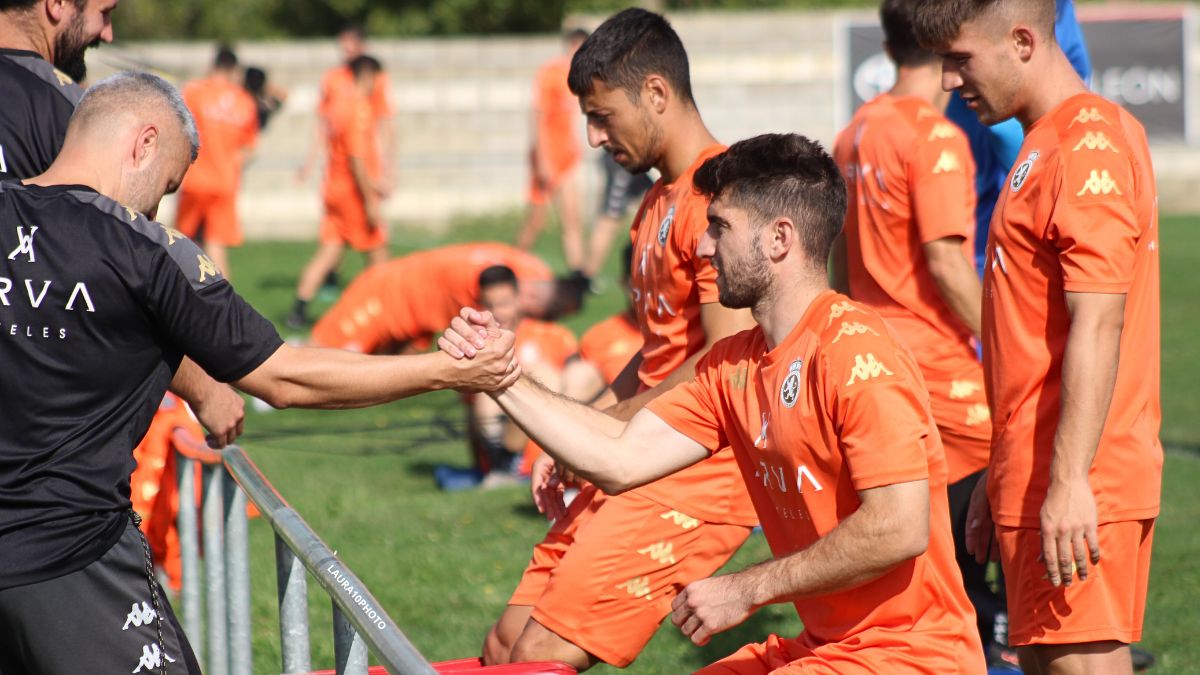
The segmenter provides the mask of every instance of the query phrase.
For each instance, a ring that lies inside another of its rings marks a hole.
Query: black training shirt
[[[116,542],[128,520],[132,449],[141,441],[184,353],[222,382],[240,379],[260,365],[283,344],[274,327],[240,298],[194,243],[176,231],[155,223],[84,186],[42,187],[0,182],[0,434],[0,589],[46,580],[78,570],[96,560]]]
[[[0,92],[4,93],[0,106],[0,180],[29,178],[45,171],[57,156],[62,146],[70,118],[83,93],[83,89],[35,52],[0,48]]]

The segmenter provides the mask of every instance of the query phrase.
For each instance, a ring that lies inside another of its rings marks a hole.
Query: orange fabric
[[[647,193],[632,226],[633,253],[631,281],[635,310],[644,340],[639,378],[645,390],[658,384],[705,344],[704,330],[700,320],[700,304],[717,303],[716,272],[709,261],[696,255],[697,244],[707,228],[707,200],[693,191],[692,176],[705,160],[723,151],[725,146],[715,145],[704,150],[687,170],[669,186],[660,179]],[[667,506],[682,510],[707,522],[752,525],[758,522],[731,453],[716,453],[712,458],[635,490],[639,493]]]
[[[228,246],[240,246],[244,240],[236,212],[236,197],[234,193],[205,193],[181,192],[178,202],[176,220],[176,228],[187,237]]]
[[[354,95],[355,90],[353,73],[348,65],[344,64],[326,71],[320,82],[320,99],[318,105],[318,113],[322,118],[329,119],[337,101]],[[388,78],[381,72],[376,79],[369,100],[373,117],[377,120],[391,117],[394,111],[392,104]]]
[[[833,154],[847,182],[849,204],[845,227],[850,296],[875,310],[896,328],[916,357],[929,387],[935,419],[942,430],[968,441],[945,447],[951,484],[987,466],[991,425],[983,390],[983,372],[971,343],[972,334],[943,298],[928,268],[922,245],[944,238],[961,237],[964,256],[972,260],[974,232],[974,165],[966,137],[960,129],[922,99],[883,94],[861,107],[838,137]]]
[[[1140,124],[1123,108],[1088,92],[1068,99],[1030,127],[1007,189],[993,216],[984,281],[984,349],[988,391],[995,425],[988,489],[995,521],[1006,526],[1037,528],[1047,487],[1062,390],[1061,371],[1070,322],[1064,292],[1121,293],[1126,295],[1117,380],[1101,439],[1089,475],[1101,523],[1152,518],[1158,515],[1162,460],[1158,434],[1160,426],[1159,254],[1155,183],[1145,134]]]
[[[567,161],[551,160],[549,166],[548,185],[539,184],[536,172],[536,157],[530,152],[530,177],[527,195],[528,202],[537,205],[547,204],[551,201],[554,191],[565,182],[573,179],[574,172],[578,166],[578,159]]]
[[[587,486],[570,505],[571,517],[556,522],[545,539],[534,550],[533,558],[508,604],[534,606],[532,618],[605,662],[618,667],[629,666],[655,633],[683,581],[710,577],[749,536],[751,527],[709,524],[636,495],[620,499],[607,498]]]
[[[974,616],[956,564],[950,524],[944,456],[916,361],[885,321],[866,306],[830,291],[816,298],[785,340],[770,351],[759,327],[719,342],[699,363],[695,379],[660,396],[647,407],[675,429],[714,451],[728,443],[737,459],[774,555],[780,558],[811,546],[861,506],[857,491],[927,478],[931,495],[930,539],[926,552],[871,581],[850,590],[808,598],[796,603],[809,646],[871,639],[872,631],[889,630],[892,646],[904,645],[907,655],[933,672],[983,672],[983,655]],[[886,650],[879,650],[876,672],[887,672]],[[948,657],[958,659],[956,669],[942,669]]]
[[[564,171],[575,166],[583,155],[578,136],[577,125],[581,115],[577,99],[571,92],[567,83],[571,58],[565,54],[553,58],[540,67],[535,77],[533,105],[537,120],[537,141],[539,148],[553,168]]]
[[[328,157],[323,189],[327,206],[331,200],[340,201],[353,199],[361,202],[362,197],[352,172],[350,163],[351,157],[363,161],[370,179],[378,179],[381,174],[380,154],[374,131],[374,120],[369,100],[352,93],[339,101],[330,105],[329,116]]]
[[[568,328],[556,323],[526,318],[521,320],[515,332],[515,346],[518,362],[525,368],[549,368],[560,372],[568,360],[579,352],[579,344],[577,338]]]
[[[179,503],[174,445],[171,437],[175,430],[182,428],[199,439],[204,439],[203,429],[191,416],[183,402],[173,394],[168,393],[164,397],[145,436],[133,452],[137,465],[131,477],[131,499],[134,510],[143,518],[141,528],[151,547],[155,561],[166,570],[170,586],[177,591],[181,588],[182,568],[176,519]]]
[[[697,671],[695,675],[836,675],[867,675],[917,673],[924,675],[977,672],[960,670],[952,654],[915,655],[908,650],[904,636],[897,636],[893,630],[884,627],[871,629],[857,635],[854,643],[840,643],[810,644],[802,635],[800,639],[789,639],[770,634],[766,642],[746,645],[730,656]]]
[[[607,384],[611,384],[635,356],[643,343],[642,335],[636,323],[632,320],[627,312],[623,311],[592,326],[581,338],[579,351],[581,358],[597,367]]]
[[[187,84],[181,92],[185,102],[195,118],[201,141],[201,147],[195,163],[191,166],[180,188],[182,193],[220,194],[229,195],[236,193],[246,152],[254,145],[258,132],[257,106],[252,96],[237,84],[216,76],[212,76]]]
[[[476,242],[452,245],[414,253],[367,269],[352,281],[337,302],[314,326],[311,338],[316,345],[372,353],[384,350],[394,345],[432,337],[444,330],[464,306],[478,306],[479,298],[478,276],[483,270],[494,265],[504,265],[513,269],[525,294],[535,282],[551,281],[553,276],[548,266],[537,256],[508,245],[492,242]]]
[[[1042,548],[1040,529],[998,527],[998,539],[1006,581],[1007,604],[1009,613],[1009,641],[1014,646],[1037,644],[1073,644],[1113,640],[1125,643],[1138,642],[1141,638],[1154,532],[1154,519],[1108,523],[1097,528],[1103,559],[1096,565],[1090,565],[1088,580],[1081,583],[1078,578],[1069,586],[1055,587],[1049,582],[1044,564],[1038,560]]]
[[[386,245],[388,232],[385,226],[369,222],[364,204],[358,192],[346,192],[340,197],[327,194],[324,201],[325,210],[319,231],[319,239],[322,243],[331,244],[343,243],[360,252],[370,251]]]

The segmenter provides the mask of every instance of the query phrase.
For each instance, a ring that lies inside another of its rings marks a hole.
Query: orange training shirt
[[[894,646],[926,661],[930,672],[983,672],[983,659],[975,618],[956,565],[946,492],[946,470],[941,445],[916,361],[880,316],[865,306],[829,290],[816,298],[783,342],[770,350],[759,327],[718,342],[697,366],[697,378],[657,398],[647,407],[669,425],[711,450],[731,444],[775,558],[781,558],[809,547],[860,508],[859,491],[916,480],[929,480],[931,517],[928,548],[924,553],[855,588],[797,601],[795,605],[806,630],[802,639],[811,646],[852,640],[868,629],[886,630]],[[880,662],[878,672],[887,672],[887,664]]]
[[[571,59],[566,55],[559,55],[540,67],[535,78],[533,105],[537,115],[538,142],[554,167],[563,169],[578,160],[582,154],[576,126],[580,115],[578,101],[567,85]]]
[[[588,329],[581,338],[579,351],[582,359],[594,365],[599,371],[607,384],[611,384],[635,356],[643,344],[643,339],[639,328],[626,311],[622,311]]]
[[[346,97],[354,95],[354,74],[346,63],[337,67],[329,69],[322,77],[320,84],[320,98],[318,106],[318,115],[328,120],[336,102]],[[384,73],[379,73],[369,98],[373,120],[379,120],[392,116],[394,111],[391,101],[388,79]]]
[[[253,99],[241,86],[217,76],[210,76],[185,85],[182,92],[183,99],[194,115],[201,142],[201,147],[195,162],[189,170],[181,186],[183,192],[207,194],[231,194],[237,191],[245,154],[255,143],[258,132],[257,107]]]
[[[332,104],[329,117],[328,162],[324,180],[324,191],[326,200],[361,198],[350,164],[351,157],[364,161],[368,175],[373,179],[377,179],[381,173],[380,153],[375,135],[370,103],[366,98],[351,93]]]
[[[515,346],[518,362],[525,368],[547,367],[560,372],[568,360],[579,352],[579,343],[575,336],[568,328],[556,323],[525,318],[520,321],[515,332]]]
[[[1088,476],[1102,523],[1153,518],[1159,511],[1162,455],[1158,434],[1161,423],[1160,380],[1158,215],[1154,176],[1144,129],[1127,111],[1097,95],[1088,92],[1071,97],[1031,126],[993,217],[984,279],[983,332],[986,380],[995,424],[988,489],[995,521],[1009,527],[1039,527],[1060,412],[1063,359],[1071,320],[1064,293],[1117,293],[1126,294],[1117,381],[1102,436]]]

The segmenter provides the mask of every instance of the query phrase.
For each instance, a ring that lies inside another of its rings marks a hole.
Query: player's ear
[[[799,235],[794,222],[789,217],[781,216],[775,219],[769,227],[770,239],[768,249],[768,254],[771,259],[776,261],[782,259],[795,244]]]
[[[1040,38],[1029,25],[1023,24],[1018,24],[1012,28],[1011,35],[1011,43],[1018,58],[1023,62],[1028,62],[1031,58],[1037,45],[1040,41]]]
[[[667,104],[672,94],[669,86],[663,77],[655,74],[652,74],[647,76],[643,84],[643,95],[644,99],[657,114],[661,114],[666,110]]]
[[[145,168],[154,158],[159,149],[160,139],[159,129],[154,124],[147,124],[141,128],[136,138],[133,160],[135,166],[139,169]]]
[[[73,9],[72,0],[45,0],[44,4],[46,16],[53,25],[58,25],[66,19],[66,13],[71,9],[66,5],[71,4]]]

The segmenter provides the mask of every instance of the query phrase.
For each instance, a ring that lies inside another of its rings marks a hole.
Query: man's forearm
[[[1101,437],[1114,391],[1120,355],[1120,339],[1123,327],[1123,296],[1099,299],[1111,306],[1099,310],[1085,311],[1072,304],[1072,320],[1063,357],[1059,423],[1056,430],[1050,479],[1058,481],[1086,479]]]
[[[618,402],[606,411],[609,415],[622,420],[629,420],[640,410],[660,395],[685,382],[689,381],[695,377],[695,369],[697,364],[707,351],[705,348],[689,357],[665,379],[657,385]]]
[[[951,310],[968,328],[977,337],[981,335],[982,297],[982,287],[978,276],[972,264],[961,251],[961,244],[956,244],[952,252],[937,259],[929,258],[929,269],[938,289],[939,294]]]
[[[226,386],[212,379],[197,363],[184,356],[170,384],[169,390],[183,399],[194,407],[202,405],[205,399],[218,387]]]

